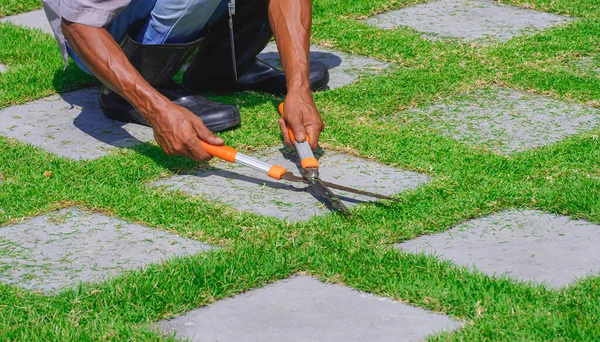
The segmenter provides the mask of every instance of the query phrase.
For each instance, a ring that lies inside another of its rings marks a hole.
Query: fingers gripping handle
[[[236,162],[262,172],[267,173],[269,177],[279,180],[281,180],[282,177],[288,170],[278,165],[270,165],[254,158],[238,152],[237,150],[229,146],[218,146],[209,144],[201,140],[201,144],[207,153],[215,157],[231,162]]]
[[[304,142],[300,143],[296,141],[293,132],[288,125],[288,133],[292,142],[293,142],[301,160],[301,164],[304,169],[309,168],[318,168],[319,166],[318,160],[315,158],[309,143],[310,138],[307,134],[307,138]],[[284,103],[282,102],[279,106],[279,110],[283,118],[284,116]]]

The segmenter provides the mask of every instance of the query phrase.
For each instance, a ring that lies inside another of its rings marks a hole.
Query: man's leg
[[[132,0],[130,4],[106,27],[107,30],[115,40],[118,43],[122,42],[131,27],[134,27],[146,21],[155,5],[158,0]],[[66,42],[68,53],[78,67],[92,76],[93,74],[71,48],[68,42]]]
[[[133,37],[136,42],[144,44],[166,44],[188,43],[199,38],[200,34],[217,9],[223,14],[226,9],[226,0],[132,0],[128,7],[123,10],[106,28],[116,42],[121,43],[132,28],[141,27],[138,33]],[[70,56],[78,66],[88,74],[92,74],[78,56],[70,47],[67,41],[67,48]]]
[[[145,44],[171,44],[186,43],[198,39],[202,31],[221,3],[226,4],[226,0],[158,0],[152,10],[147,20],[136,37],[136,41]]]
[[[157,90],[176,104],[186,108],[201,118],[211,131],[216,132],[231,128],[240,123],[240,115],[236,107],[211,101],[199,95],[193,95],[170,78],[179,70],[190,54],[204,43],[203,30],[221,0],[135,0],[106,27],[116,41],[120,42],[123,51],[131,63],[146,80]],[[103,86],[100,97],[100,104],[105,115],[114,120],[150,125],[141,114],[123,98],[108,88]],[[71,54],[77,64],[85,67],[74,53]]]
[[[211,29],[207,39],[205,48],[199,51],[184,75],[184,85],[197,92],[224,92],[252,90],[278,94],[286,93],[286,82],[283,72],[255,58],[266,46],[273,36],[269,23],[268,10],[268,0],[244,0],[237,3],[236,13],[233,17],[234,35],[238,80],[234,77],[229,34],[229,17],[226,10],[226,4],[222,4],[212,17],[208,24]],[[316,90],[324,88],[329,80],[328,68],[322,62],[313,62],[311,66],[310,75],[311,89]]]

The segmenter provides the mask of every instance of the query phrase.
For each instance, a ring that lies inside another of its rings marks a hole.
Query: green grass
[[[14,15],[30,11],[40,9],[42,8],[42,2],[39,0],[2,0],[0,3],[0,18],[7,16]]]
[[[384,123],[380,120],[408,108],[424,105],[490,85],[503,85],[593,107],[600,107],[600,79],[592,67],[583,70],[577,62],[584,58],[596,64],[600,40],[600,7],[595,0],[578,1],[558,0],[502,1],[507,3],[579,17],[576,22],[488,47],[452,42],[429,42],[410,29],[378,30],[353,19],[423,1],[390,0],[315,0],[314,42],[397,64],[384,75],[366,77],[356,84],[315,95],[327,127],[321,140],[328,150],[345,150],[391,165],[431,175],[432,181],[419,189],[398,194],[403,202],[386,206],[363,205],[349,219],[334,214],[295,224],[234,210],[229,206],[189,195],[147,187],[144,183],[199,166],[197,162],[165,156],[157,146],[145,143],[132,150],[120,150],[98,160],[86,162],[63,159],[14,140],[0,137],[0,227],[56,209],[76,205],[223,247],[205,254],[179,259],[126,274],[101,284],[87,284],[49,297],[0,284],[0,339],[10,340],[167,340],[148,329],[151,323],[300,272],[446,314],[466,322],[461,331],[434,336],[431,340],[598,340],[600,336],[600,277],[589,277],[561,290],[549,290],[535,285],[488,277],[433,258],[406,254],[389,247],[395,243],[446,230],[463,221],[511,208],[533,208],[600,223],[600,130],[574,136],[550,146],[504,157],[447,137],[423,123],[399,120]],[[0,61],[10,69],[0,76],[0,108],[97,83],[71,65],[65,72],[52,36],[0,23]],[[245,124],[239,129],[222,134],[228,144],[247,151],[280,144],[275,107],[281,98],[252,93],[217,98],[240,106]],[[37,6],[37,2],[0,3],[0,16]],[[52,171],[52,177],[44,177],[44,171]]]

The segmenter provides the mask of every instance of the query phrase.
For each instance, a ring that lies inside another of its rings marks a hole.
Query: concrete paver
[[[300,340],[347,341],[415,341],[425,339],[440,332],[460,329],[462,323],[446,316],[338,285],[326,284],[308,276],[296,276],[189,312],[173,319],[159,322],[156,327],[163,333],[198,341],[228,340],[261,341]],[[22,223],[0,227],[0,282],[47,294],[77,286],[81,282],[97,282],[180,255],[193,255],[211,249],[209,245],[100,214],[69,208],[30,219]],[[507,276],[519,281],[531,281],[555,288],[565,287],[580,278],[600,273],[600,225],[533,210],[511,210],[468,221],[440,234],[425,236],[398,244],[397,248],[412,253],[424,252],[481,271],[490,276]],[[596,109],[503,88],[490,88],[404,112],[400,115],[431,123],[432,127],[450,136],[505,155],[548,145],[570,136],[595,129],[600,123],[600,112]],[[151,128],[116,122],[106,118],[98,107],[98,90],[86,89],[51,97],[0,110],[0,135],[14,138],[67,158],[90,159],[101,157],[116,147],[130,147],[153,138]],[[485,44],[505,41],[570,22],[572,18],[505,5],[492,0],[438,0],[371,17],[365,22],[386,29],[402,26],[411,27],[430,39],[454,39]],[[307,220],[330,212],[303,184],[275,181],[256,171],[234,164],[215,162],[211,166],[150,184],[202,195],[211,200],[225,202],[237,209],[293,221]],[[430,177],[343,154],[328,152],[321,159],[323,179],[365,190],[391,195],[426,184]],[[391,64],[312,45],[311,59],[325,62],[331,73],[330,90],[345,86],[364,76],[383,73]],[[40,10],[4,18],[0,20],[52,33],[44,11]],[[298,174],[296,152],[273,149],[257,154],[262,160],[283,165]],[[258,57],[281,68],[275,44],[271,43]],[[349,207],[373,199],[334,190]],[[597,56],[582,60],[580,70],[600,73]],[[8,68],[0,63],[0,74]],[[0,188],[4,179],[0,173]]]
[[[290,279],[279,281],[264,288],[251,291],[189,312],[182,316],[158,323],[158,328],[167,335],[176,332],[176,337],[189,339],[193,341],[420,341],[433,334],[446,330],[460,329],[461,323],[446,316],[407,305],[385,298],[364,293],[339,285],[325,284],[306,276],[298,276]]]
[[[330,81],[328,85],[328,89],[335,89],[352,83],[359,79],[361,76],[381,73],[390,66],[388,63],[365,57],[341,52],[316,46],[311,46],[310,60],[323,62],[328,67],[330,75]],[[272,41],[258,56],[258,58],[276,67],[281,67],[281,63],[276,44]]]
[[[65,288],[78,286],[79,282],[93,282],[100,281],[119,274],[126,270],[135,269],[173,257],[200,253],[211,247],[196,240],[185,239],[170,233],[147,228],[137,224],[129,224],[119,219],[108,217],[98,213],[88,213],[75,208],[69,208],[30,219],[23,223],[0,228],[0,282],[12,284],[28,289],[49,293]]]
[[[437,0],[380,14],[366,20],[367,23],[386,29],[390,29],[402,26],[407,26],[424,33],[426,37],[434,39],[441,37],[459,38],[468,41],[478,41],[482,43],[503,42],[516,36],[549,28],[555,25],[568,22],[571,18],[502,4],[489,0]]]
[[[600,272],[600,225],[581,220],[573,220],[568,217],[554,215],[534,210],[515,211],[507,211],[489,216],[468,221],[440,234],[420,237],[397,245],[401,249],[412,253],[423,252],[429,255],[435,255],[463,266],[475,267],[480,271],[490,275],[505,275],[518,280],[533,281],[557,288],[569,284],[582,277]]]
[[[8,17],[0,18],[0,22],[11,22],[11,23],[29,28],[39,29],[46,33],[53,33],[49,23],[43,10],[36,10],[34,11],[28,12]]]
[[[305,184],[274,180],[261,173],[240,165],[223,162],[218,162],[211,167],[184,174],[178,175],[153,183],[154,186],[165,186],[169,189],[204,195],[207,199],[221,201],[232,205],[242,211],[250,211],[258,214],[277,217],[291,221],[307,220],[316,215],[321,215],[329,213],[328,209],[306,189]],[[358,189],[390,195],[418,187],[428,180],[427,176],[413,172],[409,172],[359,158],[337,153],[327,153],[320,158],[321,170],[321,179]],[[266,162],[283,166],[298,175],[298,159],[295,150],[272,149],[256,156]],[[366,201],[373,201],[370,197],[351,194],[333,190],[347,206],[351,206]]]
[[[401,113],[399,116],[429,121],[432,126],[457,139],[464,140],[474,145],[483,146],[501,154],[520,152],[554,143],[569,136],[591,130],[600,124],[600,111],[592,108],[505,88],[492,88],[476,91],[470,94],[458,96],[427,106]]]
[[[62,156],[75,159],[93,159],[103,156],[115,147],[130,147],[145,141],[152,141],[153,133],[151,128],[133,124],[127,124],[111,120],[105,117],[98,105],[98,89],[85,89],[59,95],[55,95],[22,105],[7,108],[0,110],[0,134],[26,142]]]
[[[577,61],[575,66],[577,70],[578,71],[586,73],[592,73],[598,75],[600,75],[600,55],[597,54],[590,57],[586,57],[582,58],[578,61]]]

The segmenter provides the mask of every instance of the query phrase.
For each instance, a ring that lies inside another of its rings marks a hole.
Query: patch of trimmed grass
[[[54,38],[39,31],[30,30],[10,23],[0,23],[0,62],[7,67],[7,71],[0,74],[0,108],[22,103],[58,92],[63,92],[99,83],[95,80],[72,65],[63,73],[64,64]]]
[[[14,15],[42,8],[42,3],[38,0],[2,0],[0,3],[0,18],[7,16]]]
[[[180,258],[123,275],[100,284],[84,284],[78,289],[47,296],[0,284],[0,338],[11,340],[169,340],[152,331],[151,323],[300,272],[453,316],[466,322],[459,332],[440,334],[430,340],[597,340],[600,336],[599,277],[589,277],[559,291],[487,276],[433,258],[407,254],[391,248],[393,244],[420,236],[444,231],[464,221],[511,208],[532,208],[600,223],[600,129],[567,138],[555,144],[505,157],[442,135],[427,120],[417,121],[402,117],[383,121],[406,109],[429,104],[492,85],[500,85],[598,108],[599,77],[577,68],[578,60],[599,53],[600,7],[595,1],[539,0],[512,0],[503,2],[578,17],[574,22],[503,43],[483,46],[452,42],[430,42],[411,29],[380,30],[355,19],[421,2],[412,0],[324,0],[314,2],[314,42],[325,46],[378,59],[393,64],[385,74],[362,77],[358,83],[314,95],[327,127],[321,139],[325,148],[342,151],[432,176],[432,181],[420,188],[398,194],[401,203],[361,204],[348,219],[334,214],[294,223],[238,211],[233,207],[195,196],[146,186],[148,182],[200,166],[198,162],[167,156],[153,143],[113,152],[95,161],[70,161],[11,139],[0,137],[0,227],[59,208],[75,205],[220,246],[218,250],[192,257]],[[72,65],[65,71],[52,37],[7,24],[0,24],[0,61],[10,69],[0,76],[0,108],[23,103],[46,95],[99,84]],[[248,92],[209,98],[239,105],[244,123],[240,128],[220,134],[229,144],[245,152],[281,144],[275,107],[283,98]]]

